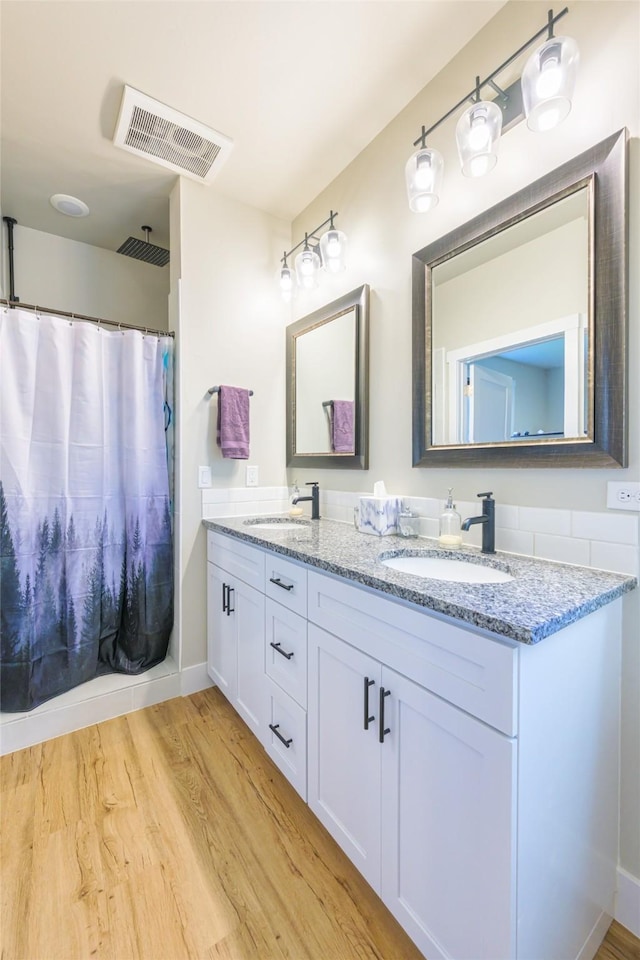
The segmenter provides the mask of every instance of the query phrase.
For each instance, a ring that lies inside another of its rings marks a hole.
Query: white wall
[[[178,424],[180,449],[179,477],[180,567],[181,586],[179,624],[182,648],[181,661],[183,669],[206,661],[206,538],[202,523],[201,492],[198,488],[198,465],[211,465],[214,487],[244,487],[246,464],[258,465],[260,486],[282,486],[285,482],[285,326],[290,318],[277,290],[275,275],[281,252],[290,245],[290,225],[257,210],[224,197],[213,189],[182,179],[172,197],[171,249],[176,229],[180,234],[179,317],[177,321],[177,349],[179,380]],[[209,387],[222,384],[252,388],[250,424],[250,460],[224,460],[216,443],[217,398],[206,394]],[[174,212],[179,210],[179,223],[175,223]]]
[[[14,226],[14,246],[15,292],[22,302],[39,305],[67,312],[76,312],[109,320],[162,330],[167,330],[169,279],[169,267],[160,268],[105,249],[18,225]]]
[[[640,480],[640,299],[638,263],[640,259],[640,7],[637,2],[578,2],[571,4],[561,30],[574,37],[580,49],[581,64],[572,113],[555,132],[533,135],[523,122],[506,134],[501,143],[499,162],[492,173],[476,182],[462,177],[455,152],[455,118],[439,126],[429,142],[443,152],[446,168],[440,204],[427,215],[412,214],[407,207],[403,169],[422,124],[431,125],[473,86],[475,75],[485,76],[546,22],[548,5],[540,2],[509,2],[471,42],[293,223],[293,242],[326,217],[330,209],[339,211],[338,225],[350,236],[350,264],[346,274],[325,278],[322,287],[294,305],[297,319],[365,282],[371,284],[370,399],[370,470],[295,470],[297,481],[318,480],[324,489],[370,490],[375,479],[384,479],[390,493],[443,498],[451,485],[458,499],[472,501],[478,491],[493,489],[498,503],[590,511],[605,510],[607,480]],[[411,254],[574,157],[626,125],[630,133],[630,212],[629,358],[630,464],[627,470],[412,468],[411,442]],[[621,864],[640,879],[640,660],[637,625],[640,621],[640,589],[626,600],[623,663],[621,826]]]
[[[501,255],[475,268],[467,270],[441,284],[436,278],[433,300],[436,319],[433,344],[434,348],[445,346],[449,350],[497,337],[577,313],[587,313],[588,267],[588,229],[586,220],[576,220]]]
[[[330,209],[339,210],[338,224],[350,237],[350,264],[345,274],[323,278],[322,286],[294,303],[296,319],[365,282],[371,283],[370,477],[358,471],[313,471],[324,486],[357,489],[383,475],[391,491],[439,496],[453,483],[460,497],[470,498],[490,480],[502,501],[596,509],[604,507],[607,479],[624,479],[619,470],[581,470],[579,486],[567,479],[577,472],[546,469],[473,471],[439,468],[411,469],[411,254],[626,125],[636,139],[640,131],[638,64],[638,3],[574,2],[562,27],[577,39],[581,54],[581,68],[573,109],[566,121],[550,134],[534,135],[523,122],[506,134],[500,146],[500,159],[493,173],[477,181],[462,177],[455,152],[454,119],[435,130],[431,143],[444,153],[446,168],[440,204],[427,215],[412,214],[407,207],[403,169],[421,125],[438,119],[472,84],[476,74],[485,75],[546,20],[546,4],[511,2],[494,19],[293,223],[293,241],[325,217]],[[630,265],[638,262],[638,194],[640,186],[638,140],[631,143]],[[638,272],[630,269],[630,365],[638,369],[640,349],[638,322]],[[636,417],[631,424],[630,473],[638,471],[640,460],[640,425]],[[640,403],[638,378],[631,377],[630,410],[637,410]]]

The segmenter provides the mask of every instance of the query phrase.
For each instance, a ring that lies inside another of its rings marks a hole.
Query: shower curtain
[[[92,324],[4,308],[0,315],[0,708],[5,711],[25,711],[103,672],[140,673],[165,658],[173,620],[173,567],[170,471],[173,453],[166,432],[172,430],[173,340],[132,331],[110,331]]]

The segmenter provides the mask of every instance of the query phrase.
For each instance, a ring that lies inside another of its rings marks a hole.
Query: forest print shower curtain
[[[103,672],[139,673],[165,658],[173,617],[173,570],[171,509],[166,431],[172,418],[173,339],[143,335],[136,331],[108,331],[97,325],[4,308],[0,315],[0,708],[5,711],[24,711]]]

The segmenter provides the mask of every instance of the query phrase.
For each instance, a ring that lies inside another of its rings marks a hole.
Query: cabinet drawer
[[[264,585],[265,555],[263,551],[234,538],[226,536],[214,531],[207,531],[207,560],[217,565],[244,582],[262,592]]]
[[[264,591],[266,595],[296,613],[306,618],[307,612],[307,572],[305,568],[276,554],[266,553]]]
[[[307,621],[280,604],[266,598],[266,674],[302,707],[306,709],[307,703]]]
[[[269,708],[269,718],[264,739],[264,745],[268,754],[306,803],[307,797],[307,721],[306,711],[267,677]]]
[[[310,571],[308,577],[308,615],[310,620],[422,686],[510,736],[517,734],[517,648],[507,643],[458,626],[422,611],[407,607],[347,583]]]

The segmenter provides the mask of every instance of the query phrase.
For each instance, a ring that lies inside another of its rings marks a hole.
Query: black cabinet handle
[[[390,696],[390,691],[385,689],[384,687],[381,687],[379,693],[379,742],[384,744],[384,738],[386,734],[390,733],[390,728],[385,728],[384,723],[385,723],[384,714],[384,701],[387,696]]]
[[[235,608],[231,608],[230,604],[231,600],[231,593],[235,590],[230,585],[223,582],[222,585],[222,611],[228,616],[235,611]]]
[[[369,730],[369,723],[373,722],[375,719],[374,715],[369,716],[369,687],[374,685],[375,681],[365,676],[364,679],[364,730]]]
[[[293,741],[293,738],[285,739],[279,731],[279,724],[269,724],[269,727],[271,730],[282,743],[288,749]]]
[[[222,583],[222,612],[227,614],[228,618],[232,613],[235,613],[236,608],[231,606],[231,595],[234,591],[234,588],[227,583]]]
[[[288,591],[292,590],[294,588],[294,584],[286,584],[282,582],[279,578],[274,578],[270,578],[270,582]]]
[[[288,653],[283,650],[280,643],[270,642],[270,646],[288,660],[292,659],[294,656],[294,651]]]
[[[222,612],[225,613],[227,612],[227,603],[228,605],[227,593],[228,585],[223,582],[222,585]]]

